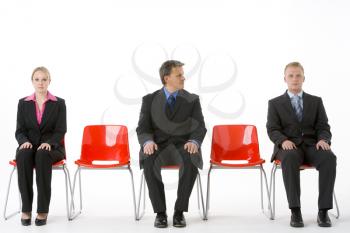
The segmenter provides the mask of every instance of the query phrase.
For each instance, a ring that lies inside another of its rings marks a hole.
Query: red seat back
[[[129,147],[128,138],[128,131],[126,126],[118,125],[92,125],[84,127],[84,130],[82,144],[81,155],[80,159],[86,161],[90,162],[95,160],[108,161],[119,161],[120,164],[128,163],[130,159]]]
[[[222,160],[247,160],[248,162],[252,162],[260,160],[259,145],[258,141],[257,130],[254,125],[216,125],[213,129],[211,156],[211,161],[221,163]]]

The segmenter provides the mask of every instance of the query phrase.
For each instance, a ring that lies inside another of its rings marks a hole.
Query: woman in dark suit
[[[27,226],[31,224],[31,217],[33,197],[33,167],[36,172],[37,194],[37,216],[35,220],[35,225],[40,226],[46,224],[51,194],[51,187],[52,165],[53,164],[65,158],[65,151],[63,143],[64,136],[66,132],[66,108],[64,100],[51,94],[48,89],[51,80],[49,71],[44,67],[36,67],[33,72],[31,79],[35,92],[30,96],[20,99],[18,104],[17,121],[16,131],[15,135],[19,145],[17,149],[16,158],[18,174],[18,183],[22,201],[22,211],[21,224]]]

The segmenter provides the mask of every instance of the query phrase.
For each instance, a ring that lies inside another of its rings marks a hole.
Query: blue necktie
[[[172,95],[170,95],[167,100],[167,103],[171,111],[175,110],[174,109],[175,103],[175,97]]]
[[[292,98],[292,104],[296,114],[298,121],[301,122],[302,120],[302,112],[303,110],[301,104],[301,97],[297,95],[294,95]]]

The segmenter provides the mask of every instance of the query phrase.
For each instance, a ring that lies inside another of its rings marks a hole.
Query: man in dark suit
[[[319,191],[318,206],[319,210],[317,218],[318,225],[322,227],[330,227],[331,223],[327,211],[332,208],[333,201],[332,197],[336,174],[336,157],[330,149],[331,139],[331,134],[325,109],[321,98],[306,93],[302,90],[302,86],[305,79],[304,74],[304,70],[301,64],[297,62],[292,62],[285,67],[284,76],[288,89],[284,94],[269,101],[267,121],[267,131],[270,138],[275,146],[271,161],[276,159],[281,161],[282,173],[288,201],[291,212],[291,220],[290,225],[293,227],[302,227],[304,226],[300,208],[300,172],[299,167],[303,164],[309,164],[316,167],[319,172]]]
[[[154,212],[157,214],[154,225],[159,228],[163,228],[168,226],[167,222],[166,205],[164,187],[161,176],[161,166],[172,165],[180,165],[178,190],[177,191],[177,198],[174,209],[173,226],[178,227],[186,227],[186,222],[183,213],[188,211],[188,205],[190,196],[198,171],[203,165],[200,148],[202,142],[206,134],[206,130],[200,104],[199,97],[184,90],[184,78],[183,63],[174,60],[170,60],[163,63],[159,71],[163,88],[143,97],[143,99],[138,126],[136,130],[141,148],[140,153],[140,165],[144,170],[145,177],[149,190],[149,194]]]

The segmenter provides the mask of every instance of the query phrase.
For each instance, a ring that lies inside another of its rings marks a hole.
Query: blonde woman
[[[33,167],[36,172],[37,194],[37,215],[35,221],[35,225],[40,226],[46,224],[49,208],[51,193],[51,186],[52,164],[53,164],[65,158],[65,152],[63,144],[63,139],[66,132],[66,108],[64,100],[51,94],[48,90],[51,79],[48,69],[44,67],[36,67],[32,73],[31,79],[35,92],[31,95],[19,100],[17,115],[17,123],[15,135],[19,145],[16,153],[16,157],[18,176],[18,183],[22,201],[22,212],[21,221],[22,225],[27,226],[31,224],[31,217],[33,197]]]

